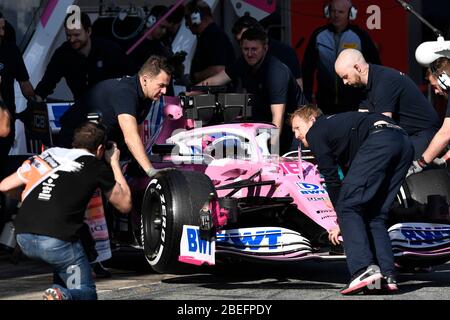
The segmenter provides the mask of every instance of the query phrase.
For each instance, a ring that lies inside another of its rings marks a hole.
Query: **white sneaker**
[[[376,287],[378,281],[380,281],[383,277],[380,271],[380,268],[376,265],[369,265],[366,270],[363,270],[352,277],[352,278],[348,285],[339,292],[344,295],[355,294],[361,291],[367,287],[371,290],[371,286]],[[380,286],[381,288],[381,281]]]

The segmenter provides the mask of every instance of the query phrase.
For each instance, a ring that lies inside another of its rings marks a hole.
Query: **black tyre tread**
[[[177,170],[164,172],[163,174],[158,174],[155,176],[162,187],[162,192],[165,198],[167,214],[166,221],[167,228],[173,230],[169,233],[166,233],[164,252],[160,260],[156,265],[152,265],[152,268],[156,271],[162,273],[172,272],[172,265],[176,264],[176,258],[179,253],[179,248],[175,245],[177,241],[173,238],[173,234],[180,234],[181,232],[179,226],[174,223],[174,219],[178,219],[178,216],[174,217],[174,208],[172,204],[178,204],[183,203],[189,211],[190,203],[188,195],[184,192],[180,192],[181,186],[186,184],[184,176]],[[151,210],[151,208],[147,208],[149,199],[147,199],[147,191],[143,204],[143,210],[142,214],[145,215],[147,211]],[[144,251],[147,256],[145,244],[144,240]],[[184,218],[182,223],[186,223]],[[172,190],[169,192],[166,190]]]
[[[183,229],[183,225],[198,225],[199,221],[198,216],[198,212],[208,198],[209,193],[214,190],[212,183],[206,175],[196,172],[187,172],[174,170],[165,172],[156,176],[162,187],[167,204],[166,208],[167,212],[166,223],[165,246],[163,254],[160,260],[157,264],[151,267],[156,271],[162,273],[177,273],[184,270],[185,265],[178,262],[179,250],[179,245]],[[143,210],[149,209],[146,207],[148,199],[145,196]]]
[[[192,219],[193,225],[198,226],[199,224],[199,214],[198,214],[200,210],[208,199],[210,192],[216,194],[215,189],[209,177],[203,174],[197,172],[189,171],[185,171],[183,174],[189,186],[192,185],[196,185],[196,190],[191,189],[190,196],[191,203],[192,209]]]
[[[427,170],[410,176],[406,179],[406,183],[409,192],[408,196],[415,202],[421,204],[426,204],[428,195],[441,195],[446,197],[448,202],[450,199],[450,182],[448,178],[448,174],[446,169],[434,169],[432,170]]]

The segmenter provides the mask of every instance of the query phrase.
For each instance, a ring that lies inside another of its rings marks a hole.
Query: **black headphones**
[[[348,1],[351,5],[351,6],[348,13],[348,19],[352,21],[356,19],[358,10],[352,5],[351,0],[348,0]],[[324,16],[328,19],[330,18],[331,14],[330,5],[331,7],[331,0],[329,3],[324,6]]]
[[[157,21],[163,17],[169,10],[165,5],[157,5],[152,7],[146,18],[146,27],[149,28],[153,27]]]
[[[200,8],[198,6],[198,0],[194,0],[190,3],[189,3],[188,7],[191,12],[190,17],[189,16],[191,24],[196,26],[200,25],[202,21],[201,12]]]
[[[146,21],[146,26],[148,29],[152,27],[157,21],[157,19],[153,14],[149,14],[151,15],[147,16]]]
[[[445,71],[443,73],[438,76],[439,86],[440,84],[441,88],[445,90],[445,91],[449,91],[450,89],[450,78]]]
[[[443,90],[448,91],[450,90],[450,76],[444,71],[438,73],[438,71],[431,63],[430,68],[430,69],[433,75],[437,78],[439,86],[443,89]]]

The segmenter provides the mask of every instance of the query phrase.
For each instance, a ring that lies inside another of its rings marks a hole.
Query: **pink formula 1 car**
[[[248,95],[209,93],[195,96],[176,98],[166,97],[162,108],[163,120],[156,135],[148,144],[148,151],[153,164],[158,168],[170,168],[160,172],[152,179],[143,176],[137,167],[130,163],[126,169],[134,196],[135,210],[129,218],[115,225],[116,240],[143,248],[146,258],[154,270],[162,273],[179,271],[185,263],[199,265],[239,259],[250,259],[262,262],[267,261],[293,262],[308,259],[326,260],[345,259],[343,246],[333,247],[328,239],[328,231],[337,226],[336,215],[313,159],[296,153],[291,157],[279,157],[270,152],[271,140],[276,131],[272,124],[251,122],[252,97]],[[445,170],[431,170],[408,177],[392,210],[389,230],[397,265],[404,267],[426,267],[443,263],[450,259],[450,221],[447,200],[450,195],[449,179]]]

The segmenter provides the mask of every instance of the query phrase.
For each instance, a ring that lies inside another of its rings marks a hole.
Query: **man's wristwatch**
[[[147,176],[150,177],[151,177],[156,174],[157,170],[156,169],[152,167],[153,168],[148,169],[146,172]]]
[[[429,165],[424,159],[423,154],[417,161],[419,165],[423,168],[427,167]]]

